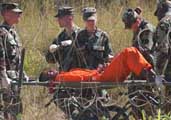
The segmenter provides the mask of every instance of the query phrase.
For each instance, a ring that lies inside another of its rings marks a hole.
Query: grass
[[[23,46],[27,49],[26,56],[25,64],[25,68],[28,74],[31,75],[37,76],[44,67],[48,66],[44,58],[45,51],[47,51],[48,47],[51,43],[53,40],[61,30],[58,25],[57,22],[54,17],[55,13],[55,6],[53,0],[35,0],[34,2],[31,0],[20,0],[21,3],[24,10],[23,15],[21,22],[17,25],[17,29],[20,35]],[[108,33],[110,38],[110,41],[115,52],[117,52],[126,47],[130,46],[131,44],[132,36],[132,32],[124,29],[124,26],[121,20],[121,16],[123,11],[126,7],[115,3],[116,2],[111,2],[111,4],[106,7],[102,6],[97,8],[98,17],[98,21],[97,26]],[[84,7],[89,6],[96,6],[96,4],[90,0],[81,0],[81,5],[77,6],[78,3],[72,3],[71,6],[75,7],[75,22],[78,26],[83,27],[84,27],[84,23],[82,19],[81,9]],[[150,8],[147,8],[142,5],[143,11],[143,17],[150,21],[156,25],[157,22],[155,17],[153,15],[154,9]],[[129,3],[131,7],[135,7],[138,3],[136,4],[135,0],[134,0]],[[29,66],[35,66],[33,67],[29,68],[31,67]]]
[[[19,34],[21,38],[21,42],[26,49],[25,68],[28,75],[37,78],[40,73],[45,67],[50,67],[55,65],[48,65],[45,60],[44,55],[54,38],[61,30],[58,25],[54,17],[55,13],[55,7],[57,6],[64,5],[64,3],[68,4],[75,7],[75,22],[79,27],[84,27],[84,24],[82,20],[81,9],[87,6],[96,6],[98,15],[98,22],[97,26],[108,33],[110,37],[110,41],[112,45],[113,49],[116,53],[122,49],[131,45],[132,36],[132,32],[124,29],[124,26],[121,20],[121,16],[123,11],[126,7],[131,7],[135,8],[136,6],[140,6],[143,8],[143,12],[142,16],[149,21],[155,25],[157,24],[157,19],[153,15],[155,8],[155,0],[145,1],[148,3],[141,2],[137,2],[137,0],[129,0],[127,4],[121,5],[117,2],[120,0],[101,0],[98,5],[92,0],[33,0],[3,0],[6,1],[13,1],[21,3],[21,7],[23,8],[23,15],[20,23],[16,26]],[[59,109],[52,105],[48,108],[44,108],[44,106],[48,101],[51,96],[49,96],[46,88],[42,87],[28,87],[24,86],[22,90],[22,95],[24,107],[23,120],[61,120],[65,117],[59,113]],[[121,99],[115,97],[117,105]],[[157,120],[160,120],[160,111]],[[59,3],[56,5],[53,3]],[[113,93],[113,96],[115,96],[115,93]]]

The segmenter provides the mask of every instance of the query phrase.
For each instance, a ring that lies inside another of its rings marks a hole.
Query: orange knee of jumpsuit
[[[145,59],[139,51],[134,47],[130,47],[125,49],[114,57],[111,63],[104,71],[99,78],[101,82],[102,81],[119,81],[124,81],[130,73],[130,72],[134,72],[137,75],[139,75],[144,68],[149,69],[151,68],[151,66]]]

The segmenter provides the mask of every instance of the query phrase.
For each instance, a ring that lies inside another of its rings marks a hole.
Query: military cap
[[[18,3],[4,3],[0,4],[0,10],[1,12],[6,10],[10,10],[14,12],[21,13],[22,13],[22,11],[19,7]]]
[[[132,24],[134,24],[136,21],[138,15],[136,11],[130,8],[126,9],[128,10],[125,10],[124,14],[123,12],[122,21],[123,21],[125,25],[125,29],[131,28]]]
[[[73,11],[74,11],[73,7],[68,7],[70,6],[66,7],[60,7],[58,10],[57,15],[56,13],[55,17],[62,17],[66,15],[73,15]]]
[[[83,14],[83,20],[86,20],[84,21],[89,20],[96,20],[97,19],[96,10],[96,9],[92,7],[88,7],[86,8],[85,8],[82,10]]]

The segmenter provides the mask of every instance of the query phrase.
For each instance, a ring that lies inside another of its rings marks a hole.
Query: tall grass
[[[122,49],[131,45],[132,36],[132,32],[124,29],[124,26],[121,20],[121,16],[123,11],[126,7],[131,7],[135,8],[136,6],[140,6],[143,8],[143,12],[142,16],[151,22],[155,25],[157,24],[157,21],[153,14],[155,6],[155,0],[145,0],[146,2],[137,2],[138,0],[127,0],[127,3],[123,2],[125,0],[99,0],[100,2],[95,3],[94,0],[0,0],[0,2],[5,1],[19,2],[23,10],[23,15],[20,23],[16,26],[22,41],[23,45],[26,49],[25,69],[28,75],[32,76],[37,78],[42,69],[46,67],[53,66],[46,63],[44,55],[55,36],[61,31],[54,16],[56,13],[56,7],[59,7],[61,5],[69,5],[75,7],[75,22],[79,27],[84,27],[84,23],[82,20],[81,8],[88,6],[96,7],[98,15],[98,27],[107,32],[110,38],[110,41],[112,45],[113,49],[116,53]],[[52,105],[48,108],[44,108],[45,103],[49,100],[47,94],[47,89],[42,87],[23,87],[22,95],[24,106],[23,120],[60,120],[64,119],[63,115],[58,114],[59,109],[58,109]]]
[[[77,0],[78,2],[71,0],[70,1],[66,0],[29,0],[12,0],[14,1],[18,1],[23,9],[23,15],[21,21],[17,26],[21,39],[23,46],[27,48],[25,64],[25,69],[29,75],[37,76],[43,68],[49,66],[45,60],[44,55],[47,50],[49,45],[61,30],[58,25],[56,19],[53,17],[56,13],[56,7],[59,7],[58,2],[62,5],[66,4],[75,7],[75,22],[79,27],[84,27],[84,22],[82,21],[82,17],[81,8],[88,6],[92,6],[94,7],[98,5],[92,0]],[[137,2],[137,0],[132,0],[128,2],[128,6],[124,6],[119,4],[118,2],[109,0],[110,1],[106,2],[108,0],[104,0],[97,8],[98,16],[98,27],[107,32],[110,37],[110,41],[115,52],[117,52],[123,48],[131,45],[132,32],[124,29],[124,26],[121,20],[121,16],[123,11],[126,7],[132,7],[141,6],[143,9],[143,17],[155,24],[156,24],[156,19],[153,15],[154,9],[154,3],[151,8],[145,7],[145,4]],[[155,2],[152,1],[148,3],[150,5]],[[29,67],[33,65],[35,67]]]
[[[56,8],[55,2],[52,0],[34,0],[36,1],[28,0],[20,0],[19,2],[21,3],[24,10],[23,16],[20,23],[17,27],[20,34],[23,45],[23,46],[27,48],[27,55],[25,63],[25,67],[28,74],[37,76],[42,69],[48,65],[45,60],[44,58],[44,54],[47,49],[49,45],[53,40],[53,39],[61,30],[58,25],[57,22],[54,17]],[[122,49],[122,48],[130,46],[132,37],[132,32],[124,29],[124,26],[121,20],[121,16],[123,11],[126,7],[119,4],[116,4],[116,2],[110,2],[112,3],[106,5],[106,7],[102,5],[97,9],[98,13],[98,27],[105,31],[109,34],[111,43],[113,48],[116,52]],[[78,2],[80,3],[79,7],[77,2],[73,3],[70,2],[71,6],[75,7],[75,22],[78,26],[83,27],[84,27],[84,23],[82,20],[82,15],[81,10],[83,7],[90,6],[96,6],[98,5],[91,0],[88,1],[84,0]],[[155,24],[156,24],[156,19],[153,17],[154,5],[153,8],[149,8],[145,7],[142,3],[141,7],[143,8],[143,16],[148,20]],[[135,6],[140,4],[134,0],[129,2],[129,7],[134,7],[135,9]],[[30,66],[34,66],[35,67],[30,67]],[[61,0],[61,4],[62,4],[62,0]],[[63,1],[65,4],[64,0]]]

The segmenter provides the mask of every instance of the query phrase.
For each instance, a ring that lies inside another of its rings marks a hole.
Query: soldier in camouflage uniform
[[[170,35],[171,31],[171,1],[166,0],[162,0],[164,1],[159,2],[157,6],[157,8],[155,12],[155,17],[156,15],[159,21],[159,22],[157,26],[156,31],[154,38],[155,42],[155,48],[156,54],[155,52],[156,58],[156,71],[158,75],[164,75],[166,80],[169,81],[171,81],[171,40]]]
[[[60,27],[65,29],[56,37],[50,46],[48,52],[45,57],[48,63],[54,63],[52,64],[58,63],[59,67],[58,71],[68,71],[73,68],[79,67],[79,65],[77,61],[77,56],[76,52],[75,39],[79,30],[79,26],[78,28],[74,23],[74,9],[71,7],[60,7],[56,16],[55,16],[57,20]],[[66,114],[70,112],[72,113],[72,108],[69,108],[67,105],[67,109],[65,105],[66,103],[66,99],[70,97],[74,92],[79,93],[76,95],[80,95],[80,91],[79,90],[71,89],[70,90],[62,89],[62,88],[58,90],[57,94],[58,95],[54,94],[54,98],[60,98],[60,100],[55,102],[56,105],[59,105],[59,108]],[[42,73],[43,77],[41,76],[40,75],[40,79],[44,79],[44,75]]]
[[[21,60],[20,48],[21,46],[18,35],[15,30],[14,25],[18,23],[20,19],[22,12],[21,8],[20,10],[17,3],[4,3],[2,4],[1,5],[1,14],[4,20],[3,24],[0,25],[0,76],[1,88],[5,88],[4,91],[4,101],[8,103],[6,104],[8,105],[14,102],[15,102],[15,97],[14,99],[11,97],[15,95],[15,93],[14,89],[10,89],[10,82],[14,80],[19,78],[19,72]],[[14,115],[17,115],[21,110],[22,109],[18,110],[17,111],[18,105],[12,105],[12,107],[10,106],[8,106],[14,113]],[[14,120],[7,115],[6,114],[6,119],[9,120],[7,119]],[[11,100],[12,98],[13,102]]]
[[[171,82],[171,1],[167,0],[160,0],[157,5],[157,8],[154,14],[154,15],[158,18],[159,22],[157,26],[156,31],[154,38],[155,42],[155,52],[156,62],[155,69],[157,74],[161,76],[164,76],[165,80]],[[171,87],[166,85],[166,95],[167,97],[171,97]],[[171,104],[166,104],[166,108],[165,106],[166,111],[165,111],[166,113],[171,111]]]
[[[89,8],[89,7],[83,9],[83,19],[85,23],[85,29],[81,30],[78,34],[76,43],[80,53],[82,60],[82,68],[95,69],[101,66],[101,67],[104,66],[105,63],[109,62],[109,59],[114,56],[111,55],[113,54],[112,51],[111,46],[109,42],[109,38],[106,32],[103,31],[96,26],[97,18],[96,9],[94,8]]]
[[[152,48],[154,43],[153,42],[153,34],[155,30],[155,28],[152,24],[145,20],[140,17],[141,10],[140,8],[136,8],[134,11],[133,9],[129,8],[124,13],[122,17],[122,20],[125,25],[125,29],[131,29],[133,32],[133,36],[132,45],[137,48],[146,59],[147,61],[153,65],[154,65],[153,57],[152,52]]]
[[[58,9],[58,12],[56,16],[54,17],[56,17],[60,27],[65,29],[54,39],[54,40],[52,44],[49,48],[49,50],[46,56],[46,59],[48,63],[59,63],[59,70],[62,71],[66,71],[70,70],[70,69],[75,67],[79,67],[77,64],[76,59],[77,59],[76,55],[74,51],[75,51],[75,46],[74,42],[76,37],[79,30],[79,28],[74,24],[73,19],[74,18],[73,13],[73,8],[71,7],[62,7]]]
[[[142,11],[141,8],[138,7],[135,9],[128,8],[128,9],[124,11],[122,18],[122,20],[125,25],[125,29],[131,29],[133,32],[132,46],[136,47],[148,62],[152,65],[154,65],[154,58],[152,49],[154,44],[153,39],[153,35],[155,31],[155,27],[147,21],[143,19],[140,15]],[[138,110],[136,107],[132,106],[133,112],[134,112],[134,116],[136,119],[140,119],[142,116],[141,110],[144,109],[147,113],[149,115],[153,115],[150,113],[152,112],[147,110],[149,110],[148,106],[146,110],[146,106],[143,106],[142,109]],[[136,86],[129,86],[128,89],[129,93],[132,93],[138,90],[146,89],[147,90],[151,91],[151,88],[148,86],[140,86],[134,85]],[[144,78],[144,73],[146,73],[146,70],[145,70],[138,76],[136,76],[136,75],[132,73],[130,77],[130,79],[136,79],[134,80],[142,79],[146,79],[148,78]],[[135,95],[131,95],[130,98],[135,97]],[[138,103],[136,104],[140,104],[142,103]],[[150,75],[149,77],[151,77]]]
[[[109,60],[113,58],[113,52],[111,46],[109,42],[109,38],[106,32],[103,31],[96,26],[97,18],[96,9],[91,7],[86,7],[88,8],[84,8],[82,12],[83,12],[83,19],[85,23],[85,28],[81,30],[78,34],[76,42],[77,50],[77,54],[78,54],[80,59],[78,64],[81,64],[81,68],[94,69],[98,69],[100,73],[103,69],[107,63],[111,61]],[[92,89],[88,89],[84,90],[84,96],[91,98],[93,94]],[[105,99],[107,96],[107,91],[105,90],[101,90],[101,88],[98,92],[100,96],[104,96]]]

